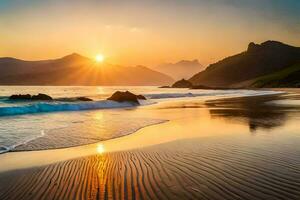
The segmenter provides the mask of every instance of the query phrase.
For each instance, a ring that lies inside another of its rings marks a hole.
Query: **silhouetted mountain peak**
[[[249,44],[247,50],[247,52],[253,52],[259,49],[260,47],[260,45],[258,44],[254,44],[256,43],[252,42],[250,43]]]
[[[261,42],[261,46],[266,46],[264,47],[268,46],[271,47],[271,46],[275,47],[273,46],[290,46],[291,48],[291,46],[278,41],[277,41],[270,40],[266,41],[262,43]]]
[[[281,42],[269,40],[260,44],[256,44],[253,42],[249,43],[247,50],[243,52],[226,58],[216,63],[212,64],[205,70],[193,76],[190,80],[194,85],[201,85],[219,87],[229,86],[254,79],[260,76],[263,76],[284,69],[300,62],[300,48],[288,45]]]
[[[62,59],[76,59],[87,58],[77,53],[73,53],[68,55],[67,55],[61,58]]]
[[[253,42],[249,43],[247,51],[248,53],[252,53],[257,52],[263,50],[278,50],[282,49],[295,48],[295,47],[285,44],[281,42],[277,41],[267,40],[269,41],[264,42],[260,44],[256,44]]]
[[[204,69],[203,65],[201,65],[197,59],[193,59],[195,60],[181,60],[175,63],[165,63],[155,67],[153,68],[172,77],[176,79],[180,79],[184,78],[187,79],[191,77],[194,74]]]
[[[171,77],[143,66],[134,67],[118,66],[105,63],[101,63],[101,67],[93,60],[76,53],[71,54],[57,59],[34,61],[27,61],[17,60],[13,58],[0,58],[0,84],[11,85],[166,85],[171,83],[174,81]]]
[[[81,55],[75,52],[72,52],[74,53],[68,55],[66,56],[73,57],[83,57]]]
[[[70,54],[66,56],[65,56],[58,60],[65,62],[75,62],[79,64],[83,62],[87,62],[91,61],[90,59],[77,53],[74,53]]]
[[[199,61],[196,59],[192,60],[182,60],[174,64],[181,65],[200,65]]]

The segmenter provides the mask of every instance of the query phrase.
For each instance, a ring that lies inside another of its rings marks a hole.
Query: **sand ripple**
[[[122,152],[108,153],[70,160],[47,166],[33,169],[10,172],[1,176],[0,200],[12,199],[205,199],[209,200],[218,199],[300,199],[300,150],[284,145],[271,147],[272,143],[266,142],[262,144],[251,145],[244,141],[229,143],[225,141],[212,143],[192,140],[179,143],[175,142],[166,145],[159,145],[145,149]]]

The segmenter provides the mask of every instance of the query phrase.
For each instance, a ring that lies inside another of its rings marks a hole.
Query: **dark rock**
[[[146,97],[142,95],[137,95],[137,99],[146,100]]]
[[[94,101],[92,99],[85,97],[78,97],[77,100],[82,101]]]
[[[111,100],[119,102],[130,102],[134,103],[139,104],[138,99],[147,99],[144,96],[140,95],[136,95],[128,91],[124,92],[116,91],[118,92],[115,92],[112,96],[107,99],[107,100]]]
[[[191,82],[187,80],[183,79],[181,80],[180,80],[176,82],[172,85],[172,88],[191,88],[193,86]]]
[[[27,94],[25,95],[20,94],[18,95],[12,95],[8,98],[11,100],[31,100],[31,95]]]
[[[31,96],[30,94],[22,95],[23,94],[16,95],[12,95],[8,98],[11,100],[53,100],[52,97],[48,96],[49,95],[38,93],[40,94]]]
[[[30,98],[33,100],[47,100],[45,101],[49,100],[53,100],[53,98],[48,95],[40,93],[38,95],[34,95]]]

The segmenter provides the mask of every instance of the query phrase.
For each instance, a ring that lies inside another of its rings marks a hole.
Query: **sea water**
[[[176,101],[180,99],[209,98],[247,96],[273,94],[278,92],[271,91],[237,90],[197,90],[166,88],[150,87],[114,87],[62,86],[0,86],[0,154],[12,150],[36,150],[68,147],[93,143],[130,134],[143,127],[163,122],[167,119],[154,118],[135,114],[134,110],[164,101]],[[121,103],[105,100],[116,91],[128,91],[138,94],[143,94],[148,100],[142,101],[140,107],[127,102]],[[9,100],[9,96],[13,94],[32,94],[44,93],[49,95],[55,99],[52,101],[15,101]],[[79,97],[87,97],[94,100],[90,102],[86,102],[75,100]]]

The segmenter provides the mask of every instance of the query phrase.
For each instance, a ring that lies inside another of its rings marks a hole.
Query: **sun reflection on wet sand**
[[[102,144],[98,144],[96,150],[98,154],[103,154],[105,151],[104,145]]]
[[[96,112],[94,116],[94,119],[97,120],[102,120],[103,118],[103,113],[101,112]]]

